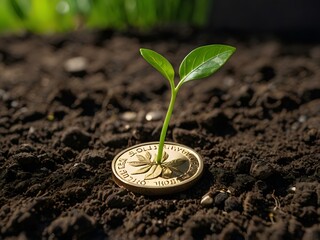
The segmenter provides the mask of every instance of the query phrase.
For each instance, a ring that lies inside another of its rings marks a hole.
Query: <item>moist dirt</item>
[[[138,36],[106,32],[78,32],[64,35],[42,36],[27,35],[0,38],[0,239],[222,239],[226,240],[241,239],[292,239],[315,240],[320,238],[320,185],[320,43],[297,43],[273,39],[204,36],[195,34],[174,36],[170,34]],[[168,57],[178,71],[178,65],[186,54],[197,46],[214,43],[225,43],[237,47],[236,53],[216,75],[207,79],[190,82],[180,89],[166,140],[177,142],[193,148],[203,156],[204,172],[200,180],[189,190],[171,195],[150,197],[130,192],[116,185],[112,179],[111,162],[115,155],[129,146],[150,141],[158,141],[162,123],[170,98],[170,89],[167,81],[143,60],[139,53],[141,47],[153,49]]]

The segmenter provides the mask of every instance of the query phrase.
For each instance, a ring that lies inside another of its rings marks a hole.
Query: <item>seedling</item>
[[[182,85],[190,81],[207,77],[217,71],[231,56],[236,51],[234,47],[223,45],[209,45],[200,47],[190,52],[184,59],[181,64],[179,70],[180,80],[176,85],[174,80],[175,74],[173,67],[167,59],[152,50],[146,49],[140,49],[141,54],[145,60],[160,72],[169,82],[171,90],[171,98],[168,110],[163,125],[159,142],[151,142],[136,145],[126,149],[116,155],[112,162],[113,178],[118,185],[126,188],[134,192],[150,195],[158,195],[175,193],[186,189],[190,187],[201,177],[203,170],[203,162],[201,156],[191,148],[177,143],[166,142],[166,147],[164,152],[164,145],[168,127],[178,92]]]
[[[163,125],[160,137],[157,155],[155,159],[156,165],[161,166],[166,159],[167,155],[163,153],[164,144],[169,124],[178,92],[183,84],[193,80],[202,79],[211,75],[223,66],[235,51],[235,47],[224,45],[206,45],[195,49],[186,56],[181,63],[179,69],[179,73],[180,79],[177,85],[176,85],[174,80],[175,76],[174,70],[170,62],[164,57],[153,50],[141,48],[140,52],[143,58],[166,78],[169,82],[171,90],[171,98],[170,102]]]

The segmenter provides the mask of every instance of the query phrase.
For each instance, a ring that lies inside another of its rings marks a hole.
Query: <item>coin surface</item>
[[[201,156],[192,149],[186,146],[180,144],[169,142],[165,142],[161,164],[156,164],[155,160],[156,160],[158,149],[158,142],[149,142],[130,147],[116,155],[112,162],[112,167],[113,177],[116,183],[120,186],[122,186],[133,192],[149,195],[160,195],[169,194],[185,190],[193,185],[201,176],[203,169],[203,162]]]

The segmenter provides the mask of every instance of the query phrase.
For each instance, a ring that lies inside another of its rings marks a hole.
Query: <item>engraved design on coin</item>
[[[156,163],[158,151],[159,142],[150,142],[133,146],[117,154],[112,162],[113,179],[118,185],[126,188],[132,191],[148,195],[159,195],[173,193],[185,190],[198,180],[201,175],[203,168],[203,162],[200,155],[198,154],[192,149],[177,143],[166,142],[164,146],[164,152],[160,164]]]
[[[130,174],[136,175],[137,174],[145,174],[144,179],[147,180],[156,178],[160,176],[163,178],[167,179],[175,177],[178,177],[183,174],[185,169],[189,167],[188,159],[184,158],[180,158],[168,160],[169,156],[165,151],[162,158],[160,165],[156,163],[157,156],[158,155],[154,154],[153,159],[150,152],[146,150],[145,156],[141,155],[136,155],[137,161],[127,162],[134,167],[138,168]]]

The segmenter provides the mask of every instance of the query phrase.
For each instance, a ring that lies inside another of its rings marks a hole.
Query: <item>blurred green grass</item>
[[[155,27],[167,27],[173,24],[201,27],[206,23],[208,10],[209,0],[0,0],[0,33],[8,33],[27,31],[37,33],[50,33],[76,30],[82,28],[92,28],[122,30],[126,30],[130,28],[134,28],[142,31],[149,30]]]

